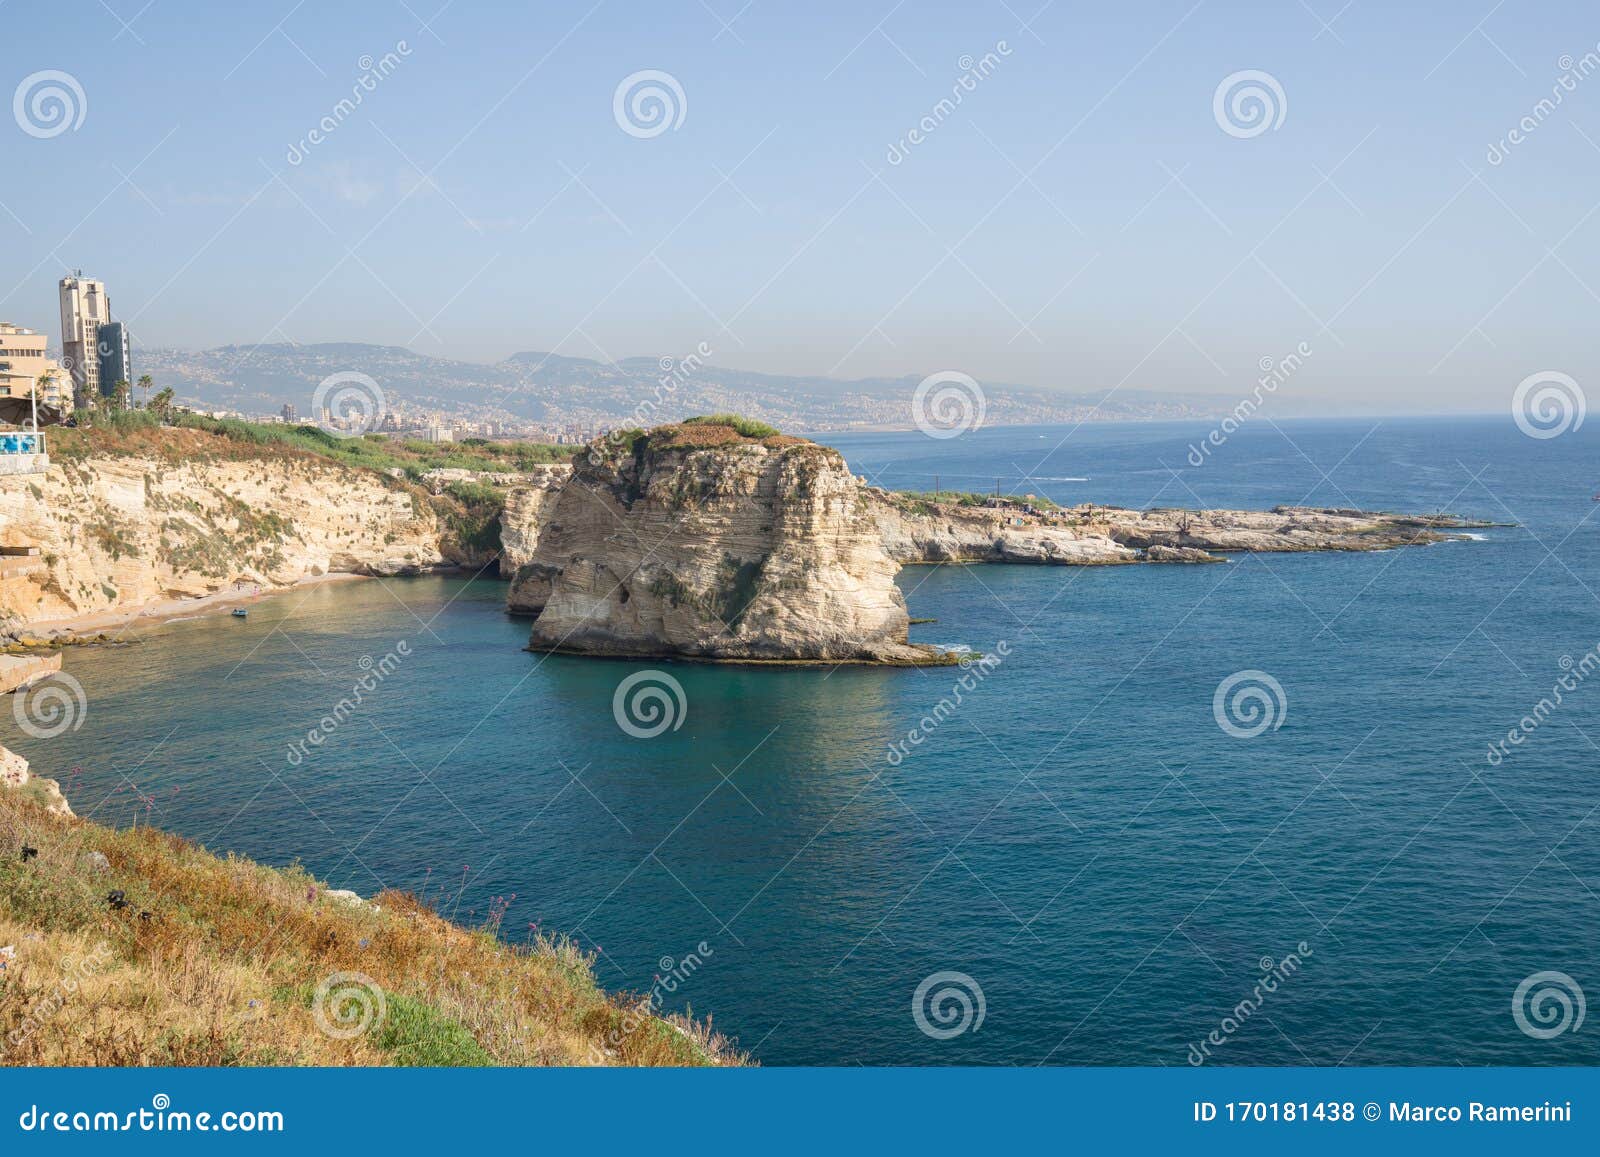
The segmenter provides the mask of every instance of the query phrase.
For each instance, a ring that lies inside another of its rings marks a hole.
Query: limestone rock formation
[[[1214,552],[1368,551],[1434,543],[1462,536],[1449,531],[1484,524],[1447,515],[1415,516],[1344,509],[1279,506],[1270,511],[1155,509],[1141,511],[1091,505],[1069,508],[1039,507],[1026,500],[994,499],[981,504],[875,489],[867,493],[889,555],[904,564],[973,561],[1093,565],[1142,561],[1196,563],[1223,561]]]
[[[34,775],[30,771],[29,761],[0,745],[0,789],[23,790],[34,793],[50,813],[62,816],[70,816],[74,814],[61,792],[57,781]]]
[[[554,508],[556,497],[573,472],[569,464],[547,466],[521,479],[507,491],[505,505],[501,515],[501,533],[500,576],[509,580],[508,609],[514,611],[538,610],[525,605],[518,576],[533,560],[546,517]]]
[[[709,423],[668,426],[597,441],[580,454],[571,479],[542,516],[543,527],[533,559],[518,571],[517,597],[523,609],[538,610],[529,645],[536,650],[633,657],[681,657],[712,660],[916,664],[949,661],[938,649],[908,644],[905,600],[893,581],[898,565],[887,552],[863,490],[837,451],[792,437],[746,437],[727,425]]]
[[[223,440],[189,431],[168,431],[172,454],[126,454],[54,459],[45,474],[0,478],[0,544],[38,547],[43,565],[20,574],[0,573],[0,620],[14,626],[140,606],[155,599],[206,595],[241,581],[271,589],[330,572],[390,575],[416,572],[446,563],[446,530],[428,500],[376,471],[353,469],[310,455],[221,456]]]

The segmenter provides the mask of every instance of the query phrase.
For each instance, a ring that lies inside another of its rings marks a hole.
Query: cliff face
[[[1111,539],[1103,528],[1054,525],[1018,511],[935,501],[927,497],[873,489],[868,491],[873,514],[890,557],[903,564],[975,561],[1087,565],[1137,562],[1138,552]]]
[[[209,594],[240,580],[272,588],[330,572],[389,574],[412,572],[446,561],[445,534],[433,510],[398,483],[372,471],[351,469],[308,455],[173,458],[166,456],[118,455],[54,461],[46,474],[0,478],[0,545],[38,547],[36,564],[0,573],[0,621],[13,626],[139,606],[158,598]]]
[[[1446,515],[1412,516],[1354,510],[1280,506],[1270,511],[1154,509],[1140,511],[1092,505],[1043,511],[1022,502],[978,507],[919,495],[873,489],[867,493],[889,554],[902,564],[970,561],[1088,565],[1140,562],[1218,562],[1215,552],[1369,551],[1441,541],[1453,537],[1447,530],[1483,525]]]
[[[572,474],[570,465],[552,465],[521,480],[506,492],[505,504],[501,514],[500,557],[500,576],[511,581],[508,591],[508,610],[524,613],[539,610],[548,592],[548,585],[527,587],[519,576],[533,561],[544,525],[555,504],[555,498]],[[529,604],[537,591],[537,601]]]
[[[903,597],[892,580],[899,566],[888,556],[861,487],[836,451],[788,437],[746,438],[723,426],[665,426],[620,444],[601,439],[579,458],[571,479],[544,513],[535,556],[518,573],[513,595],[519,608],[538,612],[529,643],[533,649],[604,655],[762,661],[919,663],[943,661],[935,650],[906,643],[908,619]]]

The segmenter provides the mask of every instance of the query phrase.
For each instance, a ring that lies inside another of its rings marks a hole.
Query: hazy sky
[[[10,0],[3,94],[43,69],[67,72],[82,90],[82,123],[62,130],[21,93],[0,125],[0,317],[55,332],[55,280],[75,265],[108,281],[113,306],[146,346],[363,340],[485,362],[528,348],[599,358],[686,352],[707,341],[717,362],[748,369],[851,377],[958,369],[982,379],[1079,388],[1142,387],[1233,394],[1249,387],[1260,359],[1311,347],[1293,391],[1331,406],[1503,410],[1516,382],[1541,369],[1594,377],[1600,283],[1600,75],[1577,76],[1600,37],[1592,3],[1200,2],[1099,5],[1034,0],[508,4],[406,0],[361,4]],[[622,79],[644,69],[669,73],[683,93],[675,128],[619,124],[613,102]],[[1218,84],[1241,69],[1265,71],[1283,92],[1272,127],[1216,115]],[[1524,119],[1534,127],[1492,164],[1489,151]],[[891,163],[891,149],[926,117],[934,128]],[[364,91],[357,78],[388,53],[393,67]],[[960,89],[964,66],[988,55],[988,75]]]

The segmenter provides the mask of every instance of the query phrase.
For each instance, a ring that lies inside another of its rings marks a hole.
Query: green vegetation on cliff
[[[341,897],[298,867],[278,870],[232,856],[224,858],[151,827],[117,831],[84,820],[50,815],[26,789],[0,788],[0,1042],[0,1065],[699,1065],[744,1063],[709,1027],[653,1015],[640,1002],[602,992],[592,974],[593,957],[568,940],[529,929],[521,944],[503,937],[504,900],[475,929],[448,922],[415,895],[386,891],[367,903]]]
[[[273,451],[299,452],[326,458],[345,465],[383,471],[397,470],[414,481],[430,470],[446,468],[493,472],[520,472],[544,464],[570,460],[573,447],[517,442],[492,442],[474,437],[449,444],[390,438],[376,434],[341,438],[309,424],[296,426],[256,423],[238,419],[215,419],[195,414],[177,414],[174,426],[162,426],[155,415],[144,410],[98,415],[92,429],[59,428],[47,432],[52,456],[75,461],[96,454],[149,454],[162,457],[247,457]],[[186,431],[214,435],[216,440],[196,439]]]

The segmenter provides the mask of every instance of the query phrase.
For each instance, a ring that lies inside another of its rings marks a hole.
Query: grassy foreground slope
[[[744,1063],[708,1026],[651,1015],[641,1004],[602,992],[592,974],[593,959],[568,941],[537,934],[517,946],[498,938],[495,923],[471,930],[449,922],[410,895],[387,891],[365,904],[338,898],[299,867],[277,870],[232,856],[221,858],[188,841],[154,829],[113,830],[81,819],[51,816],[23,790],[0,791],[0,1065],[696,1065]]]

